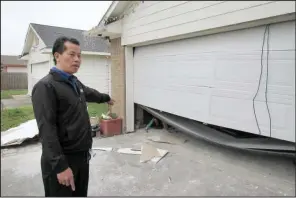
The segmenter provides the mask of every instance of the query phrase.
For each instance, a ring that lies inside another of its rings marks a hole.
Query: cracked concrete
[[[148,141],[147,137],[156,136],[162,134],[169,136],[176,135],[176,137],[191,140],[184,143],[181,142],[176,145],[151,142],[155,147],[168,150],[169,154],[163,158],[160,162],[155,165],[147,163],[143,164],[139,162],[140,156],[121,154],[114,152],[96,151],[96,156],[91,160],[90,171],[89,196],[168,196],[166,195],[187,196],[295,196],[295,168],[291,159],[275,156],[231,149],[218,146],[194,139],[183,134],[170,134],[165,131],[152,129],[147,134],[143,129],[135,133],[100,139],[94,138],[94,147],[108,147],[119,148],[132,147],[137,144]],[[36,144],[23,147],[3,150],[1,151],[1,196],[44,196],[44,192],[40,172],[40,159],[41,149],[40,144]]]

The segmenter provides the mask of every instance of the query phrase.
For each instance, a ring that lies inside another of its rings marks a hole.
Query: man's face
[[[57,62],[57,66],[64,71],[68,73],[73,74],[77,72],[80,66],[81,62],[81,53],[80,46],[67,41],[67,42],[64,43],[65,49],[65,50],[62,54],[56,53],[54,55]]]

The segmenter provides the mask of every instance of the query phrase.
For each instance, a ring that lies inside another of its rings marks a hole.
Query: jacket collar
[[[69,79],[71,75],[71,74],[68,73],[63,71],[63,70],[60,69],[56,67],[52,67],[51,70],[55,71],[60,74],[63,78]]]
[[[73,81],[77,80],[77,77],[73,75],[70,75],[66,77],[67,76],[60,73],[62,72],[60,72],[55,69],[51,69],[49,73],[50,74],[52,75],[54,80],[57,81],[63,81],[67,82],[71,81],[75,80]]]

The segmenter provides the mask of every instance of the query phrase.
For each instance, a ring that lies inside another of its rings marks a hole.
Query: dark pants
[[[75,186],[75,191],[72,191],[71,186],[67,187],[67,186],[59,184],[56,174],[50,172],[51,168],[49,163],[42,157],[41,158],[41,167],[45,193],[45,197],[87,197],[88,186],[89,176],[89,156],[88,152],[84,152],[83,154],[79,153],[80,154],[74,154],[68,155],[66,156],[69,165],[72,170],[74,176]]]

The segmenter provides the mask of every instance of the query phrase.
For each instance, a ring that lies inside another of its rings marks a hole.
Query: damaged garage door
[[[264,26],[246,29],[187,39],[135,48],[134,57],[134,102],[143,105],[187,118],[211,124],[288,141],[295,142],[295,21],[269,25],[268,32]],[[257,117],[258,127],[256,122]]]

